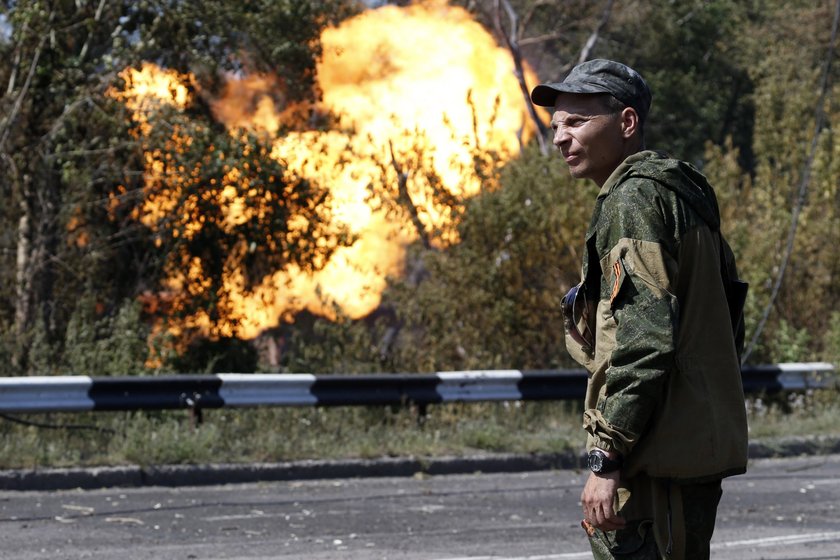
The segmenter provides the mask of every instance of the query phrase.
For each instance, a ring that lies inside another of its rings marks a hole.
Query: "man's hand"
[[[620,481],[620,471],[615,471],[607,474],[598,475],[591,473],[582,492],[581,501],[585,520],[595,527],[605,531],[612,531],[625,527],[626,521],[615,513],[614,503]]]

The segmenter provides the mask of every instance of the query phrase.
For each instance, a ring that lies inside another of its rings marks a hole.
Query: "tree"
[[[729,137],[738,149],[741,165],[749,170],[753,167],[752,136],[754,113],[751,96],[753,86],[748,69],[751,61],[745,57],[742,42],[743,30],[761,18],[761,10],[757,3],[732,0],[693,0],[686,2],[671,2],[667,0],[654,0],[647,2],[637,2],[634,10],[627,6],[614,20],[615,24],[609,38],[602,43],[600,52],[608,57],[623,57],[650,82],[653,93],[653,103],[647,131],[648,145],[664,150],[697,164],[702,164],[706,141],[722,146]]]
[[[531,146],[516,160],[508,164],[497,178],[498,188],[485,191],[469,201],[458,231],[460,241],[444,252],[424,251],[421,257],[426,273],[421,283],[410,278],[395,280],[385,296],[385,301],[394,308],[400,325],[399,335],[393,343],[391,359],[397,371],[435,371],[453,369],[510,368],[537,369],[571,365],[564,350],[560,301],[568,288],[578,281],[580,266],[579,250],[597,192],[594,185],[578,185],[569,175],[561,158],[542,156],[536,146]]]
[[[745,57],[741,53],[741,29],[760,17],[761,9],[757,2],[742,2],[735,0],[692,0],[685,2],[658,0],[616,2],[612,0],[552,2],[537,0],[485,0],[465,2],[491,28],[504,28],[500,42],[513,39],[512,53],[521,55],[543,82],[561,80],[576,63],[595,58],[610,58],[624,62],[641,72],[654,91],[654,101],[647,129],[648,144],[695,163],[701,163],[707,139],[720,146],[730,137],[739,149],[742,166],[752,167],[751,137],[753,113],[750,97],[752,87]],[[506,22],[500,26],[493,23],[500,4],[516,18],[500,17]],[[516,24],[516,29],[509,29],[508,19]]]
[[[755,139],[756,166],[753,177],[737,177],[731,173],[718,179],[719,188],[734,198],[731,222],[737,224],[732,236],[751,286],[750,315],[753,331],[747,335],[757,343],[751,361],[773,361],[790,357],[789,348],[795,339],[808,338],[809,355],[797,359],[815,359],[822,353],[830,355],[831,317],[824,304],[838,298],[837,244],[829,240],[839,239],[838,151],[831,124],[837,121],[837,67],[830,44],[839,6],[834,0],[818,3],[769,2],[762,26],[749,29],[745,35],[752,59],[759,61],[751,67],[751,78],[755,84],[756,116]],[[730,154],[712,151],[709,170],[717,173]],[[763,40],[769,27],[789,48]]]
[[[344,2],[252,1],[246,3],[147,0],[143,2],[55,1],[27,0],[3,3],[1,55],[12,63],[0,67],[0,82],[5,86],[0,97],[0,185],[3,195],[4,231],[16,232],[3,238],[3,286],[9,286],[0,303],[12,342],[15,365],[24,372],[28,366],[28,347],[37,329],[57,349],[80,292],[96,293],[99,311],[110,314],[144,290],[158,291],[172,264],[154,240],[161,232],[137,222],[136,213],[144,199],[145,149],[167,150],[179,162],[178,173],[217,162],[207,155],[212,145],[227,157],[247,154],[263,163],[238,170],[254,195],[256,222],[229,230],[209,228],[204,234],[225,236],[225,242],[208,247],[201,236],[166,249],[190,252],[216,274],[225,260],[218,251],[233,252],[246,262],[246,286],[274,268],[309,260],[322,215],[314,210],[305,215],[312,228],[293,229],[288,217],[304,208],[313,210],[324,194],[314,185],[286,185],[275,162],[266,161],[264,141],[254,136],[232,137],[216,120],[201,96],[221,86],[226,72],[271,71],[286,78],[276,92],[277,102],[286,105],[317,98],[313,78],[321,27],[350,10]],[[121,105],[107,93],[119,80],[122,69],[150,60],[196,77],[188,85],[196,101],[182,114],[169,113],[177,132],[197,135],[191,151],[182,152],[161,129],[168,127],[163,120],[154,124],[153,146],[128,133],[132,123]],[[182,183],[184,201],[205,203],[199,211],[215,210],[220,202],[218,195],[201,197],[202,180],[220,179],[223,163],[191,182]],[[223,288],[216,281],[204,301],[224,300]]]

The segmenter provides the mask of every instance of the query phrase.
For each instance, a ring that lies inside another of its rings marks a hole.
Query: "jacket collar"
[[[643,150],[627,157],[611,174],[601,188],[598,195],[599,199],[606,197],[614,187],[620,184],[625,174],[631,169],[633,165],[640,161],[651,158],[661,158],[666,157],[662,153],[651,150]]]

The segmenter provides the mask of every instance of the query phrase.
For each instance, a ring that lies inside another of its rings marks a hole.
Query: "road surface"
[[[590,558],[580,525],[578,500],[585,473],[573,471],[545,471],[516,474],[482,474],[403,478],[379,478],[307,481],[196,487],[40,492],[0,492],[0,558],[19,560],[76,560],[305,559],[554,560]],[[752,461],[749,474],[726,480],[713,547],[713,558],[722,560],[785,559],[840,559],[840,455]]]

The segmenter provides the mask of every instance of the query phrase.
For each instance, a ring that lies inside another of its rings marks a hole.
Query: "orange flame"
[[[388,276],[401,273],[405,246],[418,234],[405,224],[398,224],[370,204],[368,186],[377,181],[396,181],[392,158],[416,156],[418,147],[426,156],[449,191],[465,198],[482,188],[474,174],[468,174],[474,145],[503,154],[515,154],[519,148],[519,135],[529,135],[524,103],[509,53],[495,44],[491,35],[464,10],[438,2],[399,8],[392,5],[366,12],[322,33],[323,57],[317,68],[318,83],[323,93],[322,109],[337,115],[341,131],[287,133],[275,139],[271,156],[282,160],[290,172],[330,186],[335,226],[346,225],[358,239],[352,246],[339,249],[321,270],[311,275],[292,269],[274,274],[250,294],[243,290],[244,280],[234,272],[226,281],[238,309],[237,326],[218,329],[220,333],[250,338],[301,309],[332,317],[334,305],[352,319],[364,316],[377,307]],[[277,89],[277,81],[269,75],[230,79],[225,92],[213,105],[215,116],[230,128],[260,129],[274,136],[294,119],[294,107],[277,107],[270,94]],[[142,101],[153,97],[183,107],[190,102],[180,77],[147,63],[141,70],[126,70],[127,89],[120,97],[135,114],[143,111]],[[449,219],[424,198],[424,189],[415,182],[406,185],[428,228]],[[159,199],[145,209],[152,218],[168,210]],[[229,220],[242,219],[240,204],[231,200]],[[186,326],[209,327],[209,317],[196,317]],[[171,280],[170,289],[182,289],[189,275]],[[155,154],[148,154],[148,173],[155,173]]]

